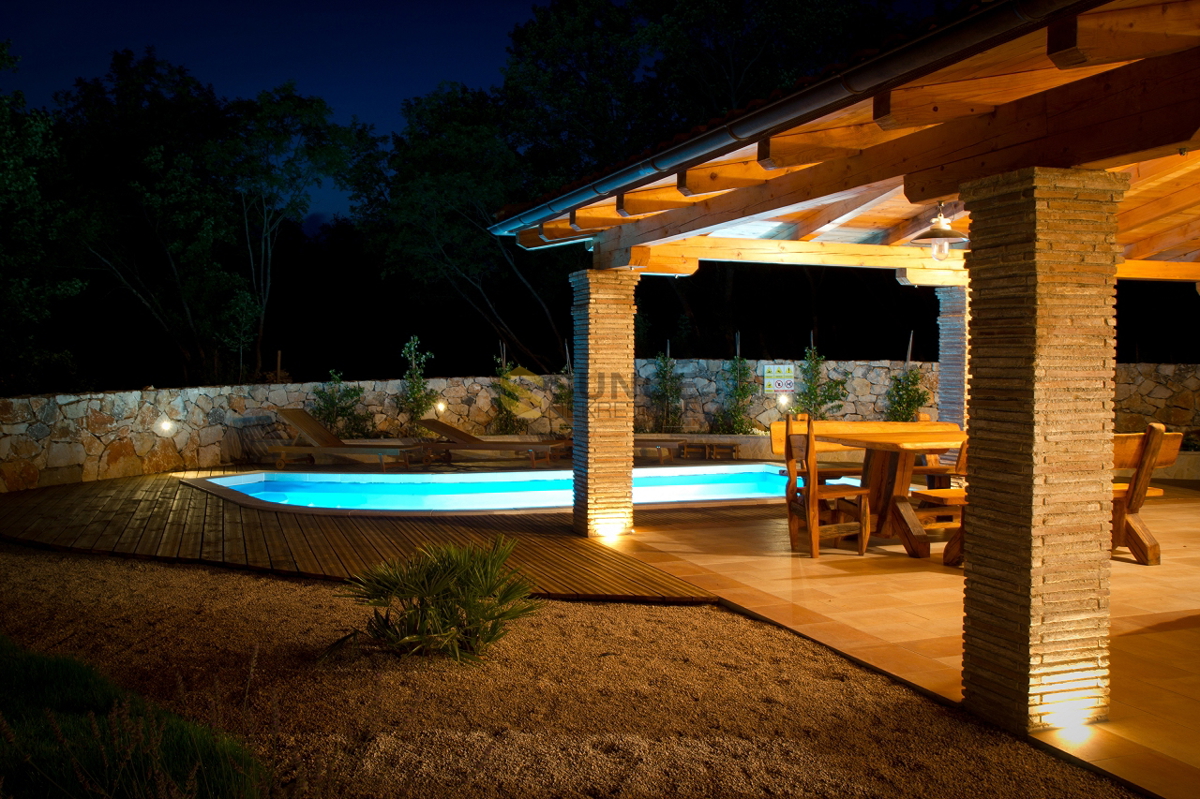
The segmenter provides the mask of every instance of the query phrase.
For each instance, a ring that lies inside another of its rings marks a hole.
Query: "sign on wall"
[[[788,393],[794,393],[795,389],[794,364],[764,364],[764,394],[769,395]]]

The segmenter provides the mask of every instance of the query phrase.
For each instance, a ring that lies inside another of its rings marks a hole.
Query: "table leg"
[[[883,524],[881,534],[886,537],[900,538],[908,555],[912,557],[930,557],[930,549],[923,526],[913,510],[908,500],[909,489],[915,464],[915,452],[899,452],[894,459],[895,468],[890,487],[890,496],[887,501],[888,512]]]

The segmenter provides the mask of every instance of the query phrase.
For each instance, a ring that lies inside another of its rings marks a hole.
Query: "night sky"
[[[11,53],[21,58],[17,73],[0,73],[0,89],[22,89],[30,106],[51,106],[54,92],[71,87],[77,77],[92,78],[106,74],[113,50],[130,49],[139,54],[152,45],[161,59],[187,67],[194,77],[213,86],[220,97],[247,97],[293,79],[301,93],[325,98],[341,123],[356,117],[375,126],[377,133],[388,133],[401,128],[400,104],[404,99],[424,95],[446,80],[480,88],[500,83],[509,30],[532,17],[533,0],[455,0],[451,3],[362,0],[317,3],[306,0],[259,0],[196,2],[101,2],[81,0],[13,1],[3,10],[0,39],[11,39]],[[349,210],[345,199],[329,189],[316,195],[314,211],[328,215]]]
[[[509,31],[532,17],[533,0],[458,0],[454,3],[361,1],[317,3],[308,0],[232,2],[101,2],[77,0],[9,1],[0,24],[0,39],[12,39],[11,52],[21,59],[17,73],[0,73],[0,90],[21,89],[32,107],[52,105],[54,91],[69,88],[77,77],[92,78],[105,75],[113,51],[128,48],[139,54],[152,45],[160,58],[184,67],[224,97],[250,96],[293,79],[301,93],[324,97],[342,123],[355,116],[385,135],[401,127],[401,101],[427,93],[446,80],[481,88],[500,83]],[[1123,361],[1200,362],[1200,338],[1194,334],[1194,320],[1200,313],[1200,299],[1193,285],[1122,281],[1119,296],[1118,358]],[[881,307],[888,306],[899,315],[888,328],[887,342],[829,335],[824,346],[834,358],[901,357],[908,330],[918,327],[918,357],[936,358],[936,309],[931,290],[909,290],[896,298],[889,278],[887,290],[868,292]],[[349,210],[346,198],[330,188],[314,192],[313,224]],[[866,282],[850,270],[830,270],[833,283],[843,280],[862,292]],[[764,351],[794,344],[777,339],[762,345]],[[794,346],[802,347],[809,333],[802,329]],[[696,353],[709,357],[726,357],[729,353]],[[917,294],[929,295],[917,304],[911,300]],[[666,339],[666,329],[653,337]]]

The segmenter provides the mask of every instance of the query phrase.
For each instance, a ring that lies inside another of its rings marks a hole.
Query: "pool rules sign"
[[[795,392],[794,364],[764,364],[764,394],[769,395],[791,393]]]

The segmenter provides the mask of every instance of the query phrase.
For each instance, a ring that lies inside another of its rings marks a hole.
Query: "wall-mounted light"
[[[792,397],[788,394],[782,393],[777,396],[777,402],[780,407],[786,407],[790,406]]]
[[[441,414],[445,412],[447,407],[445,401],[439,400],[435,406],[437,413]]]
[[[165,436],[169,436],[175,431],[176,427],[175,423],[169,419],[164,417],[156,425],[160,433]]]
[[[937,214],[931,221],[931,227],[911,240],[915,244],[929,244],[931,248],[931,256],[938,261],[943,261],[948,257],[951,243],[964,243],[969,240],[966,234],[951,228],[950,221],[943,215],[943,205],[939,201]]]

